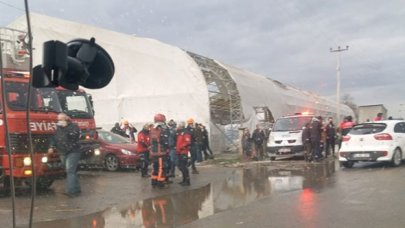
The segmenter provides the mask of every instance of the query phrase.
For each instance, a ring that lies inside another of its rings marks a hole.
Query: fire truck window
[[[37,103],[43,105],[42,110],[48,111],[61,112],[62,112],[61,105],[60,107],[59,99],[55,90],[56,89],[50,88],[40,88],[38,92],[38,96],[42,98],[41,101],[41,103]]]
[[[6,97],[7,103],[9,108],[16,111],[24,111],[27,109],[28,89],[28,84],[26,83],[22,83],[8,82],[10,83],[6,83]],[[30,108],[32,109],[30,110],[42,110],[44,104],[43,101],[41,94],[36,89],[32,89],[31,92],[32,95]]]
[[[10,108],[17,110],[24,109],[26,104],[25,98],[23,94],[22,93],[14,92],[8,92],[7,94],[8,102],[10,106]]]

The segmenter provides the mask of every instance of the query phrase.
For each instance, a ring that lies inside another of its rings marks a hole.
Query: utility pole
[[[334,49],[330,48],[330,52],[336,52],[337,54],[337,68],[336,66],[337,76],[336,98],[337,112],[337,124],[341,123],[340,122],[340,70],[341,66],[340,59],[342,50],[343,51],[347,51],[349,48],[349,46],[344,47],[346,48],[341,48],[339,45],[337,49]]]

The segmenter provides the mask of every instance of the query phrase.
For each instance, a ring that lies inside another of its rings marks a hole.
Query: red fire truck
[[[92,101],[90,96],[82,89],[75,91],[67,90],[59,86],[56,90],[59,102],[63,112],[67,114],[71,118],[72,122],[78,124],[82,134],[80,142],[82,153],[82,158],[79,162],[80,167],[91,167],[104,168],[104,158],[100,154],[100,149],[99,151],[100,144],[97,140],[96,124],[94,118],[94,113]]]
[[[56,178],[61,178],[64,174],[64,169],[58,155],[47,155],[47,150],[49,146],[49,140],[56,128],[57,114],[62,111],[54,88],[36,89],[32,88],[31,92],[30,115],[30,128],[32,135],[32,147],[35,155],[32,162],[29,149],[29,141],[26,116],[28,95],[29,79],[29,60],[30,56],[25,41],[26,33],[24,32],[7,28],[0,28],[1,54],[1,63],[0,61],[1,74],[4,91],[0,91],[0,99],[5,94],[5,103],[0,102],[0,187],[9,187],[9,180],[12,175],[17,186],[26,185],[30,185],[33,172],[31,163],[34,162],[38,188],[48,188]],[[8,151],[11,151],[11,165],[9,162],[9,156]],[[9,170],[13,166],[13,173]],[[8,135],[6,131],[6,123],[8,130]]]

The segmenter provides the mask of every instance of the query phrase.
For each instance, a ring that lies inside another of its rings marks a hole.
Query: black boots
[[[187,180],[183,180],[182,182],[178,183],[183,186],[190,186],[190,180],[188,179]]]

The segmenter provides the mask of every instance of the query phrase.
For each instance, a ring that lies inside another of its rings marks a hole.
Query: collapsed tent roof
[[[225,144],[224,140],[233,143],[239,125],[251,128],[258,122],[270,122],[283,115],[296,112],[311,111],[320,115],[333,115],[336,108],[336,103],[309,92],[303,91],[261,75],[252,73],[191,52],[187,52],[177,47],[162,43],[156,40],[129,35],[38,14],[31,14],[31,22],[33,34],[33,57],[34,65],[41,64],[43,42],[50,40],[58,40],[65,42],[78,38],[89,39],[94,36],[97,43],[103,47],[111,56],[115,65],[115,76],[109,85],[99,90],[89,90],[93,97],[96,114],[96,121],[97,125],[109,128],[116,122],[126,119],[138,126],[146,122],[152,122],[155,113],[164,113],[168,119],[179,121],[192,117],[198,122],[205,124],[211,132],[211,138],[214,143],[213,147],[224,149]],[[13,28],[26,30],[25,17],[21,17],[9,25]],[[347,115],[352,113],[347,106],[341,105],[341,115]],[[227,137],[215,137],[215,135],[221,135]]]

